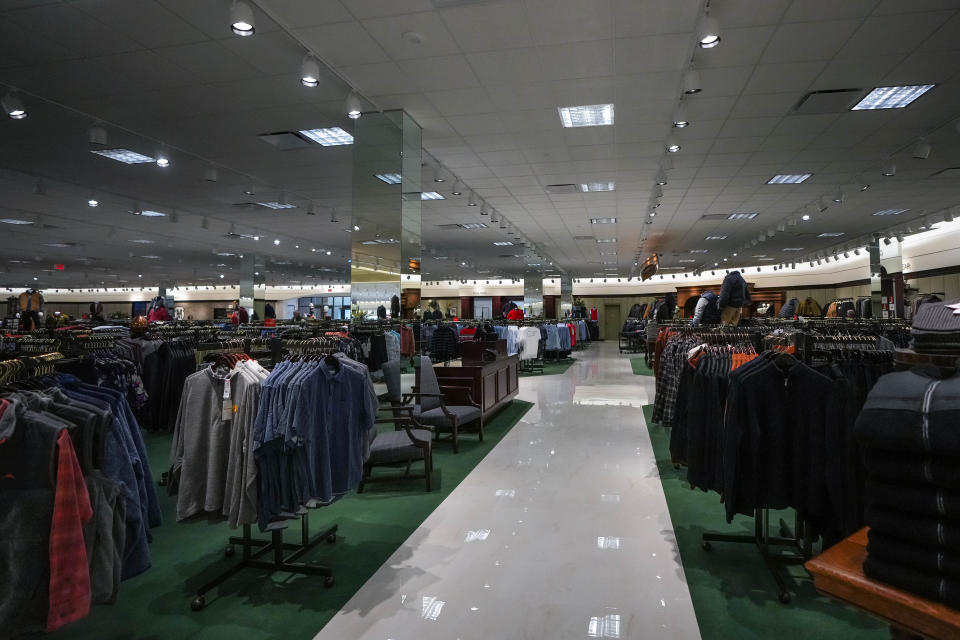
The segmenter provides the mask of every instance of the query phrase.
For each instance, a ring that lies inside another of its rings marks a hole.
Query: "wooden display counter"
[[[862,566],[867,554],[867,529],[864,528],[807,562],[805,567],[812,574],[815,587],[819,592],[854,606],[883,619],[891,624],[892,638],[920,637],[946,640],[960,638],[960,611],[869,578],[864,574]]]
[[[510,402],[518,395],[519,383],[518,369],[519,359],[518,355],[500,357],[490,362],[470,362],[454,361],[447,365],[434,367],[440,386],[463,387],[469,389],[474,401],[480,404],[485,422]],[[418,368],[416,382],[419,387],[419,370]],[[456,404],[453,397],[447,403]]]

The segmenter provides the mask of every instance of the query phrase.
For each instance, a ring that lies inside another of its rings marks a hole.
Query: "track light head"
[[[679,141],[676,136],[670,136],[666,143],[666,150],[670,153],[674,153],[678,152],[681,148]]]
[[[360,118],[362,114],[362,101],[357,91],[351,90],[346,99],[345,109],[349,118],[354,119]]]
[[[891,177],[895,175],[897,170],[896,163],[891,160],[889,160],[882,165],[881,170],[882,175],[887,177]]]
[[[308,54],[303,60],[301,66],[301,84],[306,87],[313,88],[319,86],[320,68],[318,61]]]
[[[914,148],[913,153],[913,158],[918,159],[927,159],[931,152],[931,145],[924,139],[920,139],[917,143]]]
[[[678,128],[686,128],[690,123],[686,115],[686,110],[683,102],[681,101],[674,113],[673,122],[673,127]]]
[[[234,0],[230,12],[231,29],[234,34],[244,37],[254,35],[255,31],[255,26],[253,13],[249,5],[242,0]]]
[[[699,93],[702,89],[699,72],[692,68],[686,71],[683,78],[683,92],[686,94],[692,94]]]
[[[699,30],[698,39],[698,46],[703,49],[709,49],[718,46],[721,40],[719,25],[716,19],[707,15],[702,22]]]
[[[20,99],[12,92],[9,92],[0,102],[4,111],[10,119],[17,120],[21,120],[27,118],[27,113]]]

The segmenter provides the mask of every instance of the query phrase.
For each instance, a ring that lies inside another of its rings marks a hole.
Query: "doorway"
[[[621,326],[620,315],[621,317],[621,305],[617,304],[605,304],[603,308],[603,334],[600,339],[607,340],[618,340]]]

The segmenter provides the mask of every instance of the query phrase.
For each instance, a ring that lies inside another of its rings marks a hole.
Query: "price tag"
[[[228,421],[232,420],[234,412],[233,404],[231,400],[231,381],[229,378],[225,380],[222,401],[221,419],[224,421]]]

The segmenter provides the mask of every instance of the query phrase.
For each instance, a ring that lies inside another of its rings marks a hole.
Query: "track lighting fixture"
[[[208,182],[218,182],[218,172],[217,168],[213,166],[208,166],[204,171],[204,180]]]
[[[99,206],[99,202],[92,194],[88,200],[88,206],[90,207],[94,207],[94,208]]]
[[[360,118],[362,113],[362,103],[359,94],[352,89],[346,98],[345,109],[349,118],[354,119]]]
[[[891,244],[891,238],[889,237],[885,237],[884,239],[884,243],[887,247],[888,246]]]
[[[458,196],[462,195],[462,184],[458,178],[454,183],[451,191],[451,195]]]
[[[661,170],[658,174],[656,178],[656,185],[661,187],[667,185],[668,183],[667,177],[665,172]]]
[[[108,143],[108,135],[106,129],[98,124],[93,125],[88,132],[88,140],[90,144],[94,144],[104,146]]]
[[[891,160],[885,162],[881,168],[881,172],[883,176],[891,177],[895,175],[897,168],[895,162]]]
[[[953,221],[954,219],[954,215],[952,211],[948,210],[943,215],[943,221],[948,223]]]
[[[318,61],[308,54],[303,60],[301,66],[301,85],[312,88],[319,86],[320,68]]]
[[[161,148],[157,153],[155,159],[156,165],[162,168],[166,168],[170,165],[170,161],[166,152]]]
[[[913,153],[913,158],[918,159],[926,159],[929,157],[931,150],[931,145],[924,139],[920,139],[917,143],[914,148]]]
[[[253,182],[251,181],[247,186],[244,191],[245,196],[246,195],[255,195],[255,188]]]
[[[21,101],[14,93],[9,92],[0,102],[4,111],[10,119],[17,120],[25,119],[28,115]]]
[[[670,136],[667,141],[666,146],[666,150],[671,153],[676,153],[682,148],[678,140],[675,136]]]
[[[865,181],[865,179],[862,175],[859,180],[859,191],[863,192],[869,189],[871,185]]]
[[[480,215],[483,216],[489,215],[489,213],[488,206],[486,202],[484,202],[480,210]]]
[[[818,213],[822,213],[826,211],[828,207],[825,203],[824,198],[821,196],[817,201],[817,209]]]
[[[850,255],[848,251],[844,251],[843,255],[845,259],[847,259],[851,256]]]
[[[674,113],[673,122],[673,126],[676,128],[686,128],[690,123],[686,116],[686,110],[683,102],[681,101]]]
[[[859,248],[855,248],[857,249],[854,249],[854,254],[857,256],[859,256],[861,252]]]
[[[330,217],[330,222],[333,223],[337,223],[339,222],[335,206],[331,208]]]
[[[845,194],[840,186],[838,186],[836,192],[833,196],[832,200],[836,203],[843,204],[845,198]]]
[[[718,23],[716,19],[706,15],[701,25],[698,35],[698,44],[700,48],[707,49],[716,47],[720,43],[721,39],[719,27]]]
[[[255,26],[253,13],[249,5],[245,2],[241,0],[234,0],[230,12],[231,29],[233,33],[239,36],[252,36],[255,32]]]
[[[478,205],[477,199],[475,193],[471,192],[471,194],[468,201],[468,206],[473,207],[478,206]]]
[[[497,223],[499,220],[499,216],[498,212],[494,209],[491,209],[490,215],[490,219],[491,223]]]
[[[902,233],[898,233],[896,236],[897,241],[901,243],[905,242],[904,241],[904,236]]]
[[[699,93],[702,89],[699,72],[691,67],[685,73],[683,77],[683,92],[686,94],[692,94]]]

